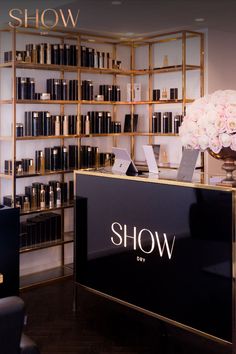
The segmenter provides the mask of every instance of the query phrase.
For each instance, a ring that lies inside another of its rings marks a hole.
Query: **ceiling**
[[[8,10],[14,8],[23,9],[27,8],[29,13],[34,14],[35,8],[42,9],[55,8],[60,8],[65,10],[69,8],[75,13],[80,10],[79,16],[78,29],[102,33],[112,33],[121,37],[138,37],[143,34],[160,32],[178,29],[195,29],[209,28],[217,30],[236,33],[236,0],[119,0],[41,0],[40,2],[33,0],[29,1],[13,0],[1,0],[0,23],[7,23],[9,20]],[[203,18],[204,22],[195,22],[196,19]]]

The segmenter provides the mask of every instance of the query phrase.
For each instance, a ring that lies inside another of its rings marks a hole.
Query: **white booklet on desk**
[[[155,145],[155,149],[156,151],[154,153],[154,149],[153,145],[143,145],[143,148],[148,167],[148,170],[150,174],[158,175],[159,171],[158,169],[159,153],[160,149],[160,145]]]
[[[178,167],[177,179],[178,181],[182,181],[191,182],[199,153],[199,150],[195,149],[184,149],[182,155],[182,157],[179,168]]]

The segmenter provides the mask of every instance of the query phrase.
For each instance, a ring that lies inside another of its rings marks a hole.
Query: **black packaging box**
[[[32,113],[34,113],[30,111],[26,111],[25,114],[24,135],[27,136],[32,136]]]
[[[38,237],[37,232],[37,227],[36,223],[26,221],[22,221],[24,222],[21,222],[21,230],[23,234],[24,232],[27,236],[25,240],[26,245],[29,246],[35,245],[37,242]]]
[[[5,160],[4,163],[4,173],[7,174],[12,174],[12,160]],[[17,169],[22,162],[21,160],[16,160],[15,163],[15,168]]]
[[[78,146],[76,145],[69,145],[69,169],[75,170],[73,169],[78,169]]]
[[[131,122],[131,116],[132,118],[131,114],[126,114],[125,117],[124,128],[124,132],[130,132],[132,131]],[[133,132],[137,132],[138,118],[138,114],[134,114],[133,117]]]
[[[20,248],[23,248],[28,246],[28,236],[26,232],[20,232],[20,236],[19,234],[20,240]]]
[[[45,160],[45,170],[50,171],[52,170],[52,152],[53,148],[49,147],[47,149],[47,146],[44,150]]]
[[[12,196],[10,195],[6,195],[8,196],[3,196],[3,203],[5,206],[12,207]]]
[[[73,201],[74,199],[74,181],[72,180],[70,181],[69,182],[69,201]]]
[[[68,200],[68,183],[66,182],[60,182],[61,194],[61,199],[62,203],[66,203]]]
[[[32,198],[32,187],[33,189],[32,185],[30,186],[25,186],[25,196],[27,196],[29,200],[31,206]]]
[[[68,131],[69,135],[73,135],[77,134],[76,130],[76,126],[77,116],[75,115],[69,115],[68,118]]]

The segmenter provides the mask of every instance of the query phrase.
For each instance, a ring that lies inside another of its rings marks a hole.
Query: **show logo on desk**
[[[155,254],[161,258],[164,258],[168,260],[172,260],[173,255],[176,236],[169,236],[165,233],[161,233],[157,231],[152,231],[147,228],[140,229],[135,226],[129,227],[125,224],[122,225],[118,222],[113,222],[111,225],[111,229],[112,233],[111,240],[112,244],[118,247],[123,247],[128,250],[136,251],[140,253],[141,252],[142,256],[137,255],[136,260],[143,263],[145,262],[148,255]]]
[[[8,25],[12,28],[27,28],[29,27],[37,29],[43,29],[48,30],[55,29],[58,25],[67,28],[73,28],[77,27],[80,10],[74,11],[74,12],[70,9],[62,10],[64,9],[57,9],[49,8],[42,10],[37,9],[28,11],[30,10],[27,9],[14,8],[9,10],[8,14],[10,18]]]

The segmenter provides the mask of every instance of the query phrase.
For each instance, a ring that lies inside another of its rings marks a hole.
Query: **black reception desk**
[[[77,171],[75,175],[76,201],[75,216],[75,282],[89,289],[136,308],[167,322],[233,346],[235,349],[235,298],[234,267],[235,251],[233,247],[235,240],[235,189],[198,183],[183,183],[175,181],[135,177],[118,176],[87,171]]]

